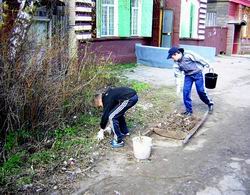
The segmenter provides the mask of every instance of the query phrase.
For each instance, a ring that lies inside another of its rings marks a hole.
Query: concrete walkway
[[[136,80],[143,82],[152,84],[156,87],[167,86],[174,86],[175,84],[174,74],[173,69],[165,69],[140,65],[139,64],[132,72],[128,72],[126,75],[129,79]]]
[[[155,194],[192,195],[245,195],[250,194],[250,117],[250,59],[239,57],[217,57],[214,64],[215,70],[219,75],[216,89],[208,91],[215,101],[215,107],[214,112],[208,119],[204,125],[186,147],[182,147],[179,143],[155,137],[151,159],[146,161],[136,161],[133,156],[131,142],[128,142],[125,148],[117,150],[111,150],[109,154],[103,157],[86,179],[82,182],[79,190],[74,194],[130,194],[143,195],[147,194],[151,195]],[[139,67],[142,71],[137,72],[145,72],[143,77],[136,76],[137,79],[156,80],[158,84],[166,82],[165,73],[160,77],[158,73],[158,69],[148,67]],[[163,69],[159,72],[169,71],[166,75],[171,75],[171,70]],[[194,104],[199,104],[199,100],[194,98]],[[147,72],[149,78],[144,78]]]

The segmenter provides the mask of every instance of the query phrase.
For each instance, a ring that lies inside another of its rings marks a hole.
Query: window
[[[139,33],[139,0],[131,0],[131,35],[134,36],[138,35]]]
[[[116,35],[115,30],[115,8],[116,10],[115,0],[102,0],[101,9],[101,36],[112,36]]]
[[[206,26],[216,26],[216,13],[214,12],[208,12],[206,18]]]
[[[152,31],[152,22],[153,4],[153,0],[96,0],[96,26],[97,38],[102,37],[114,36],[121,37],[141,36],[144,37],[151,37]]]

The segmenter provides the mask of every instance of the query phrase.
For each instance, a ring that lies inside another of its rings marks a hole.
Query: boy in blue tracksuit
[[[172,58],[175,61],[176,65],[174,67],[178,73],[178,71],[183,71],[185,76],[184,80],[183,93],[183,99],[186,110],[183,114],[189,116],[191,116],[193,112],[192,108],[191,91],[193,82],[195,83],[197,92],[199,96],[199,97],[208,107],[210,113],[212,112],[214,103],[209,99],[205,91],[204,86],[204,81],[202,71],[203,67],[210,67],[209,63],[199,56],[198,55],[191,52],[185,52],[184,54],[184,48],[172,47],[168,52],[168,59]]]
[[[101,107],[103,108],[103,112],[100,125],[101,129],[100,131],[104,132],[103,131],[106,127],[109,121],[111,128],[114,134],[114,138],[111,142],[112,147],[114,148],[123,147],[124,145],[123,137],[129,134],[125,119],[125,112],[136,104],[138,100],[138,98],[137,94],[135,90],[127,87],[117,87],[115,88],[109,88],[105,93],[96,95],[95,100],[95,106],[97,107]]]

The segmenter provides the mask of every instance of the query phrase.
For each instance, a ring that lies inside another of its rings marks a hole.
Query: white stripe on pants
[[[128,104],[129,100],[124,100],[126,101],[123,101],[121,105],[120,105],[110,114],[109,119],[113,133],[114,133],[114,138],[117,142],[117,133],[116,135],[113,123],[113,119],[115,115],[116,115],[124,109]]]

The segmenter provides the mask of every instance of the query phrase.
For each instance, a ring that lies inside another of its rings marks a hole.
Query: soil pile
[[[201,119],[198,118],[194,116],[186,116],[179,113],[169,113],[164,118],[164,122],[159,123],[159,124],[152,128],[153,132],[161,136],[174,139],[183,140],[188,134],[195,126]]]

